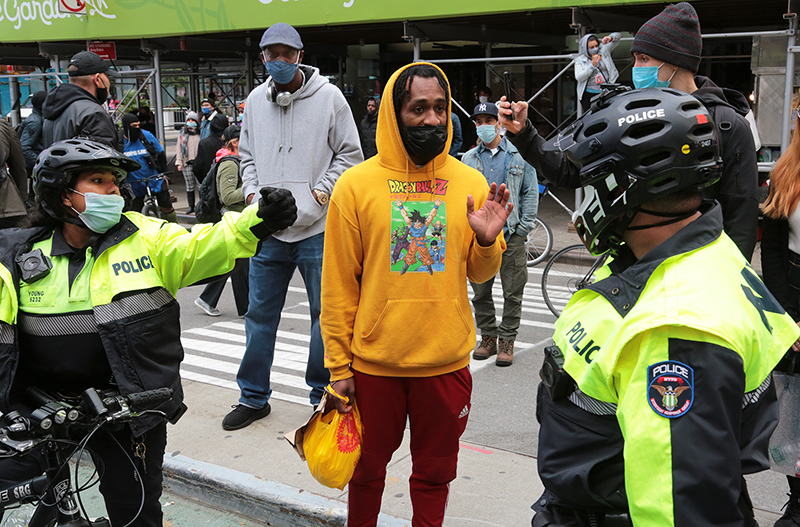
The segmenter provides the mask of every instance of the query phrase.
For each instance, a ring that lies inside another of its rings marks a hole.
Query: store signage
[[[83,0],[58,0],[58,8],[61,13],[67,14],[86,15],[86,2]]]
[[[481,0],[217,0],[177,0],[173,1],[131,0],[0,0],[0,36],[3,43],[136,39],[230,31],[262,31],[277,21],[293,24],[302,32],[302,27],[387,22],[469,16],[573,7],[654,3],[654,0],[522,0],[507,0],[497,5]]]
[[[88,47],[88,51],[95,53],[105,60],[116,60],[116,53],[115,42],[89,42]]]

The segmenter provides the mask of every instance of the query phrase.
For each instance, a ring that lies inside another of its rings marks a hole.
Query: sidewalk
[[[303,423],[309,416],[312,408],[276,400],[271,401],[272,414],[244,429],[231,432],[223,430],[220,424],[235,396],[230,390],[184,380],[187,406],[191,409],[176,426],[169,428],[169,439],[164,464],[165,484],[170,491],[202,500],[213,505],[277,526],[342,526],[346,517],[347,492],[325,487],[314,480],[307,467],[282,436]],[[457,480],[452,483],[445,527],[508,526],[529,525],[532,514],[530,506],[543,490],[537,476],[535,458],[492,447],[462,443]],[[408,482],[411,467],[408,430],[404,441],[388,467],[380,527],[402,527],[410,525],[411,507]],[[532,419],[532,411],[519,418]]]

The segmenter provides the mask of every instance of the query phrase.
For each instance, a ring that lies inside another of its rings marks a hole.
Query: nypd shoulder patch
[[[658,415],[668,418],[677,418],[687,413],[693,404],[694,396],[694,373],[692,368],[682,363],[675,361],[665,361],[648,366],[648,400],[651,407]]]

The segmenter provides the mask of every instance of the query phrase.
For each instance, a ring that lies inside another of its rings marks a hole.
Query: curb
[[[163,466],[164,483],[172,492],[277,527],[342,527],[346,525],[347,511],[345,503],[283,484],[262,479],[252,475],[182,456],[165,454]],[[380,514],[377,527],[409,527],[411,521]]]

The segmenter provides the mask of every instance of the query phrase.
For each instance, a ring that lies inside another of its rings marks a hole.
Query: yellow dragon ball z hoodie
[[[484,176],[448,154],[452,133],[451,119],[447,119],[448,137],[444,150],[434,160],[419,168],[411,161],[401,139],[392,94],[396,79],[410,64],[395,72],[385,87],[377,125],[377,156],[347,170],[338,180],[331,197],[326,226],[321,299],[321,328],[325,349],[325,365],[331,372],[331,381],[351,377],[350,368],[369,375],[401,377],[429,377],[453,372],[468,365],[470,353],[476,342],[476,334],[468,296],[467,279],[480,283],[491,278],[498,272],[505,247],[502,232],[490,247],[480,247],[467,219],[467,195],[474,196],[476,210],[484,204],[489,190]]]

